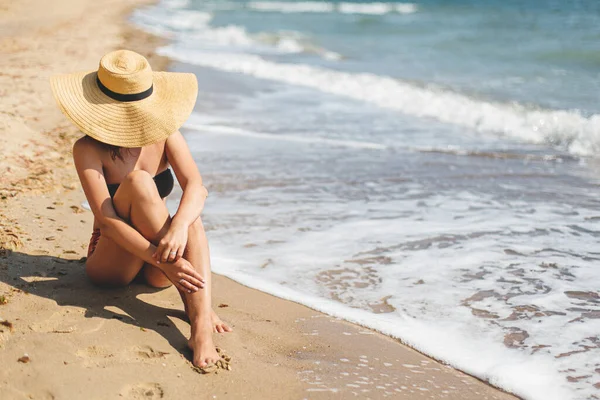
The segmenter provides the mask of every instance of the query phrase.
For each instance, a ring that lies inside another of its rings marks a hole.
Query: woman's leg
[[[183,257],[199,270],[200,274],[205,278],[207,283],[205,287],[211,290],[210,256],[207,238],[205,232],[204,227],[199,217],[190,227],[188,233],[188,240]],[[228,325],[221,321],[215,312],[211,309],[210,314],[212,323],[213,331],[220,333],[231,332],[232,330]],[[185,292],[179,291],[185,308],[186,314],[191,318],[188,311],[188,297]]]
[[[202,366],[219,358],[212,340],[212,330],[230,331],[229,327],[222,323],[214,314],[211,307],[210,274],[210,261],[207,242],[200,218],[190,228],[188,238],[188,245],[184,256],[200,273],[206,280],[207,284],[204,289],[191,294],[180,292],[190,321],[192,333],[189,344],[194,352],[194,365]],[[113,200],[114,207],[121,218],[127,220],[147,239],[156,245],[169,228],[170,218],[165,202],[161,199],[152,177],[144,171],[134,171],[127,176],[120,186]],[[150,285],[157,287],[169,286],[170,282],[160,270],[150,265],[142,265],[136,269],[131,266],[123,269],[122,262],[118,260],[117,267],[121,266],[120,272],[114,280],[129,283],[142,267],[144,275]],[[91,258],[97,255],[102,255],[101,241],[106,238],[101,238],[95,251]],[[94,272],[97,273],[97,263],[92,263]],[[116,272],[113,264],[112,272],[114,277]],[[112,255],[111,259],[119,260]]]
[[[221,333],[233,331],[228,325],[222,322],[212,309],[211,300],[211,288],[212,290],[210,263],[210,255],[204,227],[200,218],[197,218],[195,222],[190,226],[188,233],[188,243],[183,257],[188,260],[200,273],[206,280],[205,288],[195,293],[190,294],[180,291],[192,329],[192,335],[188,344],[196,354],[197,348],[203,348],[205,340],[201,336],[205,334],[202,330],[194,330],[194,326],[209,326],[211,333],[215,331]]]
[[[113,205],[117,213],[121,218],[130,222],[145,238],[154,243],[166,232],[169,216],[167,209],[159,195],[152,178],[149,174],[143,171],[134,171],[123,180],[113,199]],[[86,271],[90,279],[96,284],[111,286],[124,286],[129,284],[138,274],[144,266],[144,261],[130,253],[106,236],[101,236],[94,252],[88,259],[86,263]],[[143,274],[149,278],[148,283],[153,286],[159,287],[168,286],[168,281],[158,269],[152,267],[154,271]]]

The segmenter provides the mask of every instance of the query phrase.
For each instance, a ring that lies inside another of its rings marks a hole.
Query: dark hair
[[[116,161],[117,157],[119,160],[124,161],[123,155],[121,153],[122,147],[108,144],[97,140],[88,135],[87,138],[101,145],[104,149],[108,151],[112,160]]]

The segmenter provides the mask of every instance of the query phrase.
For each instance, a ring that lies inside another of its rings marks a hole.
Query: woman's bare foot
[[[232,332],[232,328],[222,321],[212,309],[211,316],[212,324],[214,331],[215,332],[219,333]]]
[[[203,368],[216,362],[220,357],[216,350],[212,336],[213,333],[212,328],[212,324],[207,321],[203,323],[199,321],[198,323],[192,325],[192,334],[188,342],[188,346],[193,352],[193,365],[197,367]]]

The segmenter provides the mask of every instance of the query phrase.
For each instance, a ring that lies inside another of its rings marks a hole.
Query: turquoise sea
[[[379,1],[228,1],[166,0],[136,11],[131,19],[141,27],[170,40],[159,52],[173,58],[172,70],[196,73],[200,90],[195,111],[182,129],[211,193],[204,216],[209,233],[215,271],[251,286],[389,334],[425,353],[527,399],[600,399],[600,2],[592,0],[482,1],[461,0]],[[323,389],[335,389],[333,382],[322,382]],[[176,208],[178,196],[174,193],[169,206]]]

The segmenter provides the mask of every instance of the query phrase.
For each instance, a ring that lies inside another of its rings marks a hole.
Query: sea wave
[[[466,149],[455,146],[451,147],[417,146],[411,144],[391,145],[376,142],[342,139],[334,139],[318,136],[310,136],[287,134],[278,134],[254,131],[207,121],[205,117],[193,113],[183,127],[190,130],[202,133],[237,136],[262,140],[289,142],[299,144],[327,146],[361,150],[392,151],[400,149],[407,151],[422,153],[434,153],[465,157],[471,157],[501,159],[516,159],[531,162],[576,162],[579,158],[563,154],[536,154],[524,152],[504,151],[489,151]]]
[[[510,104],[486,101],[470,97],[459,93],[438,89],[418,86],[394,78],[367,73],[348,73],[325,68],[301,64],[288,64],[272,62],[255,55],[223,53],[209,53],[188,48],[181,49],[175,44],[160,50],[161,54],[189,63],[231,72],[247,74],[258,78],[271,80],[313,88],[320,91],[371,103],[384,108],[393,109],[412,116],[431,118],[447,123],[465,127],[483,133],[489,133],[533,143],[548,144],[577,155],[584,156],[597,154],[600,149],[600,115],[585,117],[576,111],[558,110],[530,109],[520,104]]]
[[[209,12],[188,10],[184,11],[177,8],[177,4],[170,5],[169,1],[168,3],[162,5],[166,8],[157,13],[154,8],[144,8],[135,10],[132,17],[134,23],[143,29],[157,35],[169,38],[174,38],[194,31],[199,27],[207,27],[214,16]]]
[[[409,14],[416,12],[418,9],[417,5],[413,3],[385,3],[381,2],[371,3],[356,3],[344,2],[340,3],[311,1],[303,2],[255,1],[254,1],[246,4],[246,8],[258,11],[289,13],[323,13],[338,12],[348,14],[362,14],[381,15],[390,13]]]
[[[255,139],[274,140],[305,144],[310,145],[324,145],[336,147],[340,147],[357,149],[380,150],[387,150],[389,147],[383,144],[363,141],[331,139],[322,137],[311,137],[296,135],[279,135],[248,130],[224,125],[208,124],[193,114],[185,124],[185,128],[201,132],[206,132],[247,137]]]
[[[410,3],[339,3],[338,9],[341,13],[352,14],[366,14],[379,15],[391,13],[410,14],[417,12],[418,8],[416,4]]]
[[[211,12],[178,9],[174,5],[172,9],[165,9],[160,14],[150,9],[138,9],[133,15],[132,19],[137,25],[154,34],[183,42],[193,43],[193,47],[214,50],[218,49],[230,51],[236,50],[256,54],[290,54],[301,53],[314,54],[329,60],[338,60],[342,58],[340,54],[330,51],[315,44],[307,37],[299,32],[293,31],[288,31],[249,33],[244,27],[236,25],[230,25],[218,27],[213,27],[209,25],[214,16]]]

